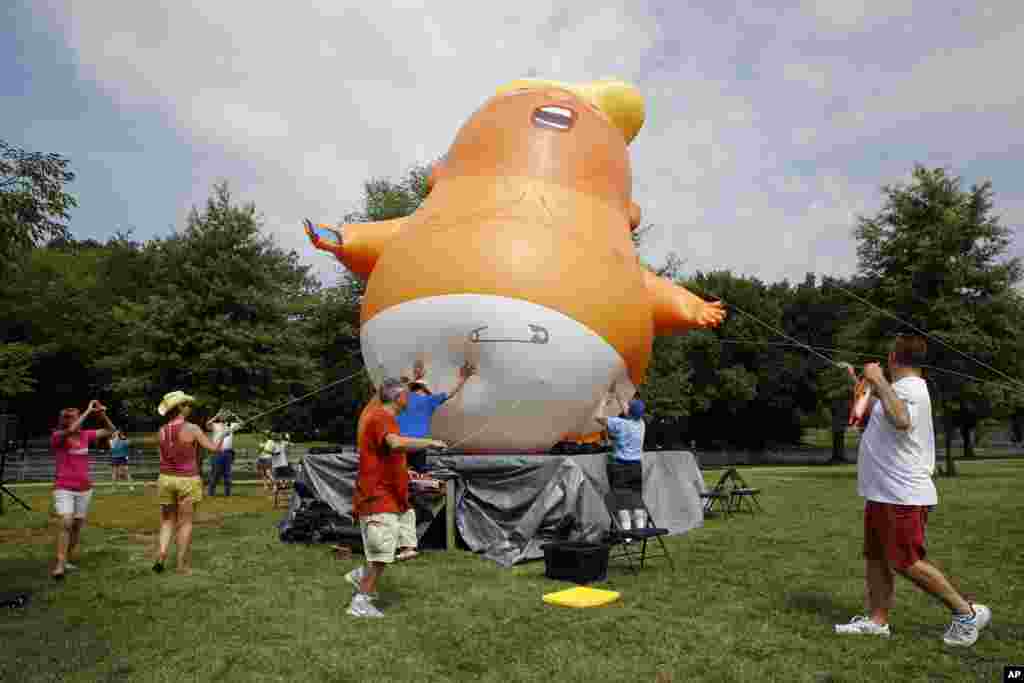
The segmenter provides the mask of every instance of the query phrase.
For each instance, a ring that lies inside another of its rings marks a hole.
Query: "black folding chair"
[[[733,501],[731,493],[727,490],[727,485],[731,478],[735,470],[730,468],[723,474],[715,485],[708,491],[700,493],[701,498],[704,502],[704,514],[713,513],[716,503],[723,515],[727,518],[732,511],[732,505]]]
[[[625,559],[632,572],[637,572],[632,559],[638,558],[641,570],[649,558],[665,557],[673,570],[672,558],[662,537],[669,534],[669,529],[657,526],[648,508],[642,500],[642,479],[638,478],[636,469],[631,470],[629,465],[609,464],[608,471],[611,492],[610,501],[616,503],[616,492],[630,493],[633,500],[632,507],[636,509],[643,509],[646,521],[644,528],[624,530],[621,526],[616,515],[617,503],[608,506],[611,523],[610,529],[606,537],[606,542],[609,546],[609,561]],[[652,539],[656,539],[661,549],[660,553],[648,554],[648,542]]]
[[[670,534],[667,528],[657,527],[648,510],[644,504],[646,523],[644,528],[623,530],[615,513],[610,511],[611,526],[605,542],[609,545],[609,562],[625,559],[632,572],[638,572],[633,562],[634,558],[639,558],[639,568],[643,569],[648,559],[664,557],[674,572],[674,565],[667,546],[662,537]],[[661,551],[648,555],[648,542],[652,539],[656,540],[660,546]]]
[[[701,493],[701,498],[705,500],[704,508],[705,513],[712,512],[717,501],[721,510],[727,518],[732,512],[741,511],[745,500],[750,513],[754,513],[755,509],[763,511],[758,499],[761,489],[749,487],[735,468],[729,468],[722,475],[713,488],[709,491]]]

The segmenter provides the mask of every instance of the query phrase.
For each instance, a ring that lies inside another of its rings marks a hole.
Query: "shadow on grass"
[[[38,593],[45,587],[54,583],[48,575],[49,565],[29,557],[17,557],[13,558],[4,558],[0,572],[0,584],[5,592],[22,593]]]
[[[821,622],[829,625],[829,631],[834,624],[848,623],[852,617],[865,613],[863,605],[841,604],[837,603],[830,594],[817,592],[793,592],[786,595],[785,603],[788,608],[807,612],[816,616]],[[890,625],[894,635],[899,634],[915,638],[925,638],[934,637],[936,630],[939,626],[935,624],[916,622],[901,622],[895,619]]]
[[[788,609],[810,613],[817,617],[822,622],[831,625],[848,622],[852,616],[858,614],[858,607],[845,604],[837,604],[830,594],[818,592],[809,592],[795,591],[786,594],[784,600],[785,605]]]

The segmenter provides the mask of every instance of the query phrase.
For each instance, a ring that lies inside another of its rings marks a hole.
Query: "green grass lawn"
[[[152,492],[98,490],[78,571],[56,586],[46,577],[53,549],[46,491],[23,489],[36,512],[9,507],[0,521],[0,591],[32,591],[28,608],[0,610],[0,681],[204,680],[245,681],[588,681],[999,681],[1006,663],[1024,663],[1024,523],[1024,500],[1018,490],[1024,462],[989,461],[963,464],[959,479],[939,479],[940,505],[931,516],[928,535],[931,557],[964,592],[993,607],[993,622],[971,650],[953,650],[940,641],[949,620],[946,610],[903,580],[898,582],[891,640],[837,637],[831,628],[862,609],[861,509],[853,466],[742,468],[747,483],[763,488],[764,514],[709,519],[702,528],[668,540],[677,569],[656,560],[637,576],[613,567],[604,586],[622,592],[621,600],[609,607],[578,610],[545,605],[541,595],[570,585],[545,579],[543,561],[506,569],[467,553],[430,553],[388,570],[380,583],[383,620],[356,620],[343,614],[352,592],[342,575],[356,563],[335,560],[326,547],[281,545],[274,526],[281,516],[255,486],[239,486],[239,497],[204,502],[196,531],[193,577],[150,572],[157,511]]]

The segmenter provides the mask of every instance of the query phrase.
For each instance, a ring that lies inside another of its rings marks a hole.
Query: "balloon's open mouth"
[[[573,125],[575,118],[575,111],[564,107],[549,105],[534,110],[532,117],[532,121],[535,126],[563,131],[569,130]]]

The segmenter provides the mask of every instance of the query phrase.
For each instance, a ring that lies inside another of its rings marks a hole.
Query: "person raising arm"
[[[159,574],[163,571],[172,536],[176,535],[178,548],[177,567],[180,574],[191,574],[191,557],[192,523],[195,506],[202,500],[202,483],[199,475],[197,445],[215,453],[222,451],[225,437],[233,431],[231,427],[225,430],[217,441],[211,440],[198,426],[187,421],[195,402],[194,398],[181,391],[174,391],[165,395],[156,412],[168,421],[159,429],[160,468],[158,491],[161,513],[158,556],[152,569]]]
[[[83,413],[77,408],[66,408],[60,412],[59,427],[51,436],[51,449],[54,455],[56,472],[53,494],[56,512],[61,520],[57,535],[55,565],[50,575],[56,580],[63,580],[66,568],[76,568],[67,561],[70,556],[77,554],[81,535],[91,500],[93,485],[89,470],[89,446],[98,440],[109,436],[117,431],[106,414],[106,409],[98,400],[91,400]],[[95,430],[81,430],[82,426],[91,414],[97,414],[108,428]]]

